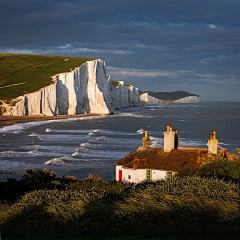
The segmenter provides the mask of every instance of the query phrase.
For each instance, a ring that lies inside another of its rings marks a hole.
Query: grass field
[[[53,56],[31,55],[7,54],[0,54],[0,99],[5,100],[10,100],[24,94],[36,91],[43,87],[51,84],[52,80],[51,76],[55,75],[55,74],[64,72],[68,72],[72,69],[78,67],[87,61],[94,60],[93,58],[67,57]]]

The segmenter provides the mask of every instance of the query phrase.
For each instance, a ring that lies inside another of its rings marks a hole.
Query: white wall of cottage
[[[123,166],[116,166],[116,180],[119,181],[119,170],[122,170],[122,181],[125,182],[135,183],[139,183],[146,180],[147,172],[146,174],[147,169],[139,169],[123,168]],[[155,181],[168,178],[167,177],[167,172],[169,171],[159,170],[152,170],[152,181]],[[175,173],[176,175],[176,172],[172,172],[172,177]]]

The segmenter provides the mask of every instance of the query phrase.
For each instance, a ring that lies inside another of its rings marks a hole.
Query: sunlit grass
[[[68,57],[52,56],[30,55],[8,54],[0,54],[0,99],[6,100],[10,100],[26,93],[30,93],[38,90],[52,83],[52,79],[51,77],[58,73],[69,72],[70,70],[80,66],[87,61],[93,60],[93,58]],[[24,84],[7,87],[5,86],[22,83]]]
[[[2,227],[2,232],[3,236],[14,237],[44,237],[48,236],[57,237],[65,236],[68,240],[68,237],[89,235],[106,236],[113,234],[123,236],[127,234],[133,236],[140,233],[145,234],[173,233],[177,234],[186,233],[190,234],[227,233],[239,233],[240,217],[223,221],[218,220],[230,218],[239,214],[240,199],[239,192],[239,184],[211,178],[191,177],[180,178],[152,183],[143,183],[136,185],[120,183],[113,181],[107,183],[101,178],[90,175],[86,180],[77,181],[74,179],[66,185],[66,179],[64,184],[67,188],[61,190],[55,189],[42,189],[27,193],[15,203],[11,205],[1,205],[0,210],[0,220]],[[41,179],[48,178],[50,182],[55,175],[45,170],[38,173]],[[33,178],[35,182],[37,177],[37,172],[27,169],[28,173],[33,173]],[[204,221],[196,221],[191,218],[200,219]],[[213,220],[211,223],[203,220]],[[28,181],[30,185],[31,177]]]

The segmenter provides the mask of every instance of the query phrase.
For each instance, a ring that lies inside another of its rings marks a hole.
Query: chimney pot
[[[175,148],[175,134],[172,130],[172,126],[168,124],[167,126],[167,130],[168,131],[164,132],[164,150],[165,152],[169,152],[173,149]]]
[[[145,130],[145,137],[143,137],[142,141],[143,139],[143,149],[148,149],[146,148],[150,147],[150,138],[148,137],[147,130]]]
[[[210,137],[211,137],[208,141],[208,152],[212,154],[216,154],[217,156],[218,146],[218,140],[216,138],[216,131],[214,130],[215,131],[211,131]]]
[[[216,139],[216,132],[217,131],[213,130],[213,139]]]

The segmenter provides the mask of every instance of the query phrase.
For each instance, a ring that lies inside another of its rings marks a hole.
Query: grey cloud
[[[239,68],[240,62],[240,4],[238,0],[173,0],[169,1],[161,0],[123,0],[119,1],[101,0],[20,0],[16,1],[0,0],[0,52],[7,52],[90,57],[101,58],[105,60],[113,78],[121,78],[130,84],[139,85],[143,89],[163,91],[169,91],[179,89],[194,91],[208,99],[218,98],[219,94],[212,90],[211,97],[207,98],[208,89],[214,89],[214,84],[218,86],[218,91],[225,91],[222,83],[228,80],[232,83],[228,85],[229,95],[226,99],[237,99],[231,92],[235,93],[240,79],[240,72]],[[217,76],[212,79],[208,76]]]

